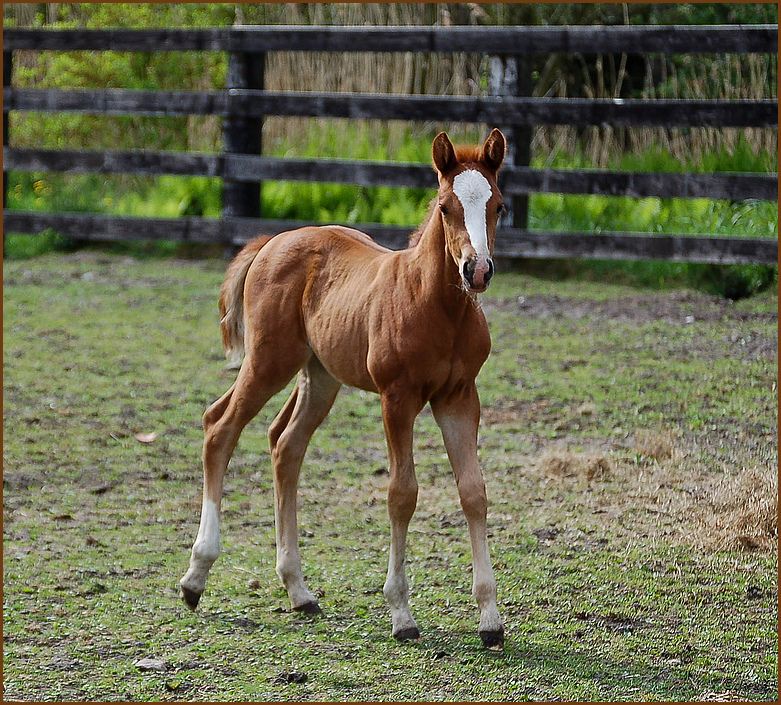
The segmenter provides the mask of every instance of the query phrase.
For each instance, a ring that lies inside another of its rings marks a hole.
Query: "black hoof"
[[[405,628],[393,634],[393,636],[396,640],[401,641],[416,640],[420,638],[420,633],[417,627],[414,626]]]
[[[491,631],[480,631],[479,635],[483,643],[484,647],[491,649],[499,649],[503,648],[504,642],[504,632],[502,628],[501,630]]]
[[[181,585],[181,594],[182,598],[185,603],[191,610],[195,611],[198,605],[199,601],[201,597],[201,593],[197,593]]]
[[[315,615],[322,614],[322,610],[317,602],[311,601],[313,602],[308,602],[293,608],[293,611],[311,615]]]

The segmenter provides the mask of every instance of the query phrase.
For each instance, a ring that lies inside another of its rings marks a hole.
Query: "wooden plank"
[[[642,26],[566,26],[550,27],[528,26],[502,27],[352,27],[275,25],[271,26],[246,26],[203,29],[114,29],[98,30],[4,29],[4,41],[6,49],[149,51],[212,50],[260,52],[273,51],[398,52],[415,51],[444,53],[471,52],[506,54],[525,54],[558,52],[695,53],[749,52],[772,53],[777,52],[777,27],[773,25],[724,25],[702,26],[670,25]]]
[[[127,216],[117,216],[89,213],[49,213],[6,210],[4,214],[4,232],[36,234],[52,229],[67,237],[72,237],[84,240],[107,242],[122,241],[165,240],[188,242],[227,242],[232,237],[231,233],[224,233],[224,224],[221,220],[198,217],[164,218],[143,218]]]
[[[197,114],[238,115],[261,117],[265,115],[367,119],[393,119],[417,121],[451,121],[490,124],[565,124],[575,126],[599,125],[622,126],[638,125],[659,126],[767,127],[777,125],[777,102],[773,100],[739,101],[704,100],[645,100],[557,98],[519,98],[414,96],[393,94],[286,92],[244,90],[216,91],[143,91],[119,89],[92,90],[14,89],[5,88],[6,110],[87,113],[91,114],[165,116]]]
[[[222,91],[142,91],[122,89],[78,90],[4,89],[4,106],[6,110],[17,110],[51,112],[77,112],[91,114],[119,115],[174,116],[194,114],[227,115],[228,94]]]
[[[730,238],[699,236],[653,235],[634,233],[558,233],[504,229],[497,234],[496,256],[514,258],[575,258],[621,260],[646,259],[724,264],[749,263],[776,264],[778,260],[778,241],[770,238]],[[172,240],[194,242],[229,242],[240,245],[260,233],[273,234],[305,225],[300,221],[231,218],[222,220],[196,217],[182,218],[144,218],[78,213],[59,214],[13,211],[4,211],[5,232],[38,233],[50,227],[65,235],[87,240],[106,241],[129,240]],[[403,247],[412,228],[374,224],[359,224],[354,226],[365,231],[382,243],[397,249]]]
[[[224,172],[223,157],[218,154],[187,152],[132,150],[126,151],[44,150],[19,148],[4,150],[4,161],[6,168],[21,171],[46,171],[70,173],[107,173],[193,175],[216,177],[222,177]]]
[[[230,28],[191,29],[51,29],[29,28],[6,28],[3,32],[4,47],[8,49],[75,51],[73,50],[103,50],[148,52],[193,50],[200,51],[214,50],[219,51],[227,49],[230,42]]]
[[[778,261],[778,241],[770,238],[737,238],[698,236],[652,235],[637,233],[574,233],[530,232],[517,230],[504,232],[497,236],[496,254],[512,258],[572,258],[618,260],[658,260],[718,264],[746,264],[753,263],[775,265]]]
[[[225,225],[225,231],[233,245],[242,245],[260,234],[273,235],[295,229],[318,224],[307,221],[295,220],[229,218]],[[348,227],[355,227],[367,233],[376,241],[386,247],[396,250],[403,249],[407,246],[410,234],[418,226],[396,226],[373,223],[351,224]]]
[[[436,188],[436,177],[432,166],[419,164],[383,162],[356,160],[327,160],[265,157],[259,158],[243,155],[232,155],[226,159],[225,167],[226,173],[236,178],[317,182],[347,183],[365,186],[381,186],[427,188]]]
[[[228,178],[237,181],[255,182],[265,180],[347,183],[368,186],[435,188],[436,183],[432,168],[427,165],[389,162],[274,158],[248,155],[227,155],[181,152],[51,150],[26,149],[5,149],[3,162],[8,170],[36,171],[198,175]],[[506,167],[500,173],[500,187],[505,195],[533,193],[553,193],[691,198],[777,200],[777,174],[740,173],[696,174],[619,172],[600,170],[565,170]]]
[[[689,198],[701,198],[735,200],[752,199],[778,201],[778,187],[777,174],[733,173],[699,174],[624,172],[601,170],[567,170],[516,168],[506,176],[507,181],[503,181],[500,172],[500,185],[506,193],[525,192],[559,193],[576,194],[581,193],[608,196],[617,195],[635,197]]]
[[[602,53],[613,52],[641,53],[718,52],[755,52],[772,53],[777,51],[777,27],[772,25],[738,26],[570,26],[550,27],[528,26],[502,27],[331,27],[319,26],[242,27],[235,28],[232,41],[246,50],[356,51],[386,51],[472,52],[504,54],[526,54],[560,52]]]
[[[622,126],[627,125],[748,127],[753,126],[774,126],[777,122],[777,104],[775,100],[755,101],[645,100],[557,98],[532,98],[456,97],[321,93],[231,91],[229,99],[247,113],[298,116],[337,117],[357,119],[398,119],[428,122],[433,120],[493,124],[533,125],[542,124],[561,124],[575,126],[600,125]]]

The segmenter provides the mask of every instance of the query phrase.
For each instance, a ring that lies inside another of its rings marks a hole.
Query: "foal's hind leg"
[[[199,529],[192,551],[189,569],[180,582],[183,599],[191,609],[195,609],[204,590],[208,572],[218,556],[220,548],[220,508],[222,496],[224,474],[243,428],[258,412],[272,395],[284,387],[303,361],[290,360],[280,364],[267,363],[257,355],[253,359],[246,358],[235,383],[222,397],[208,408],[203,417],[203,423],[205,435],[202,455],[204,475],[202,509]]]
[[[331,408],[341,385],[322,366],[318,359],[313,356],[299,374],[298,384],[285,406],[269,429],[269,439],[274,469],[276,537],[277,541],[277,561],[276,570],[288,593],[293,610],[309,612],[320,612],[316,597],[307,588],[303,577],[298,547],[297,512],[296,503],[298,482],[301,465],[311,436],[327,415]]]

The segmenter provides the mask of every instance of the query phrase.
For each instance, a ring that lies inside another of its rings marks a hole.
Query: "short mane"
[[[438,200],[438,196],[435,196],[429,204],[426,215],[421,224],[415,231],[411,233],[408,243],[408,247],[412,247],[416,246],[434,214]]]

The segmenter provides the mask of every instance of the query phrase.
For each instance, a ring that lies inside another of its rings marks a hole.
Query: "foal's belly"
[[[327,352],[318,354],[316,350],[315,353],[328,372],[335,378],[344,384],[371,392],[378,392],[376,387],[364,364],[360,365],[355,364],[355,360],[344,359],[337,355]]]
[[[377,388],[367,368],[367,362],[369,346],[367,330],[360,320],[360,309],[352,313],[343,308],[330,309],[326,312],[322,310],[313,313],[305,319],[307,341],[314,354],[332,376],[344,384],[368,391],[376,392]]]

